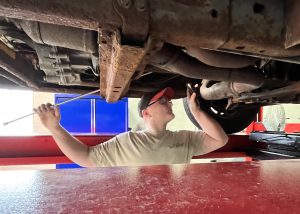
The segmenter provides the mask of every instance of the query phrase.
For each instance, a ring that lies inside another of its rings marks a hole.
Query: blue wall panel
[[[118,134],[124,132],[128,130],[128,99],[124,98],[116,103],[108,103],[103,99],[100,96],[92,95],[81,99],[73,101],[64,105],[60,106],[61,116],[61,125],[65,128],[72,133],[88,133],[104,135],[113,135]],[[72,98],[79,96],[74,94],[55,94],[55,104],[57,104]]]
[[[96,100],[95,104],[96,120],[95,122],[96,126],[96,133],[109,134],[116,134],[124,132],[128,130],[128,99],[126,98],[114,103],[106,103],[105,101],[101,100]]]
[[[70,132],[75,133],[90,133],[92,132],[91,125],[91,115],[92,111],[91,100],[89,99],[78,99],[80,100],[73,101],[64,105],[60,106],[60,110],[62,117],[61,121],[61,125],[67,130]],[[65,98],[59,97],[55,100],[58,101],[55,103],[61,103],[71,98]]]
[[[56,164],[56,169],[63,169],[70,168],[68,169],[75,168],[84,168],[79,165],[75,164]]]

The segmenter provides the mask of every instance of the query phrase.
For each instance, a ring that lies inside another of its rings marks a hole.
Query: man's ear
[[[146,118],[150,116],[150,115],[147,109],[143,109],[145,110],[142,110],[142,114],[143,118]]]

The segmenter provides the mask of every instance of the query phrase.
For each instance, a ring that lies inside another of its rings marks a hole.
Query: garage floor
[[[157,213],[251,213],[300,213],[300,160],[272,160],[268,161],[233,163],[214,163],[164,166],[102,168],[36,171],[32,170],[20,171],[0,171],[0,213],[67,213],[98,212],[111,213],[139,213],[147,211]]]

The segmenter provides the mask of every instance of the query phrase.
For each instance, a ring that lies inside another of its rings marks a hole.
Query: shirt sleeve
[[[92,160],[95,164],[97,166],[103,166],[101,167],[108,166],[115,166],[116,164],[116,157],[115,153],[117,145],[118,139],[117,141],[117,137],[115,137],[103,143],[99,144],[95,146],[90,147],[90,153]]]
[[[193,151],[192,154],[194,156],[205,154],[205,150],[203,142],[204,142],[206,135],[206,133],[202,131],[190,131],[190,144]]]

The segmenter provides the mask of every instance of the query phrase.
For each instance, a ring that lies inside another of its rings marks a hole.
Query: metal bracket
[[[99,31],[99,49],[100,57],[99,61],[100,69],[100,92],[101,96],[105,97],[107,102],[115,102],[119,100],[121,96],[125,93],[127,89],[127,85],[130,84],[130,81],[136,70],[140,64],[146,53],[146,49],[142,47],[138,47],[123,45],[121,45],[121,38],[119,30],[112,28],[109,28]]]
[[[163,47],[164,43],[162,40],[155,38],[151,36],[150,35],[147,39],[147,41],[145,44],[146,53],[144,58],[142,60],[136,71],[134,78],[135,80],[140,78],[143,73],[146,66],[149,62],[152,57],[153,56]]]
[[[113,6],[115,10],[119,15],[123,21],[122,26],[122,35],[124,35],[126,39],[138,41],[145,41],[147,37],[148,33],[149,25],[149,8],[147,0],[114,0],[113,2]]]

